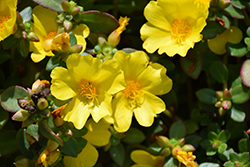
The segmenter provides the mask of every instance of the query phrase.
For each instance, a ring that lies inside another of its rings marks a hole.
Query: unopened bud
[[[216,91],[216,96],[218,100],[224,99],[223,98],[223,92],[221,91]]]
[[[216,102],[215,107],[221,107],[221,101],[217,101],[219,102]]]
[[[45,98],[41,97],[43,98],[39,98],[37,104],[37,106],[39,110],[43,110],[48,107],[48,102]]]
[[[44,110],[39,113],[41,117],[49,117],[51,113],[49,109],[45,109],[47,110]]]
[[[23,121],[27,120],[30,115],[28,111],[23,109],[21,109],[15,113],[12,117],[12,120],[19,121]]]
[[[184,145],[185,141],[185,138],[182,138],[177,141],[177,145],[181,146]]]
[[[171,152],[170,148],[165,148],[161,151],[160,155],[164,157],[168,157],[171,153]]]
[[[163,136],[157,136],[156,139],[157,143],[162,147],[165,148],[163,147],[168,147],[169,145],[169,139],[167,137]]]
[[[66,20],[64,20],[63,25],[66,30],[69,31],[71,30],[73,25],[70,21]]]
[[[224,92],[223,90],[223,99],[226,100],[231,100],[232,96],[232,94],[229,90],[225,90]]]
[[[229,0],[219,0],[218,4],[220,8],[220,9],[224,9],[228,7],[231,3],[231,1]]]
[[[226,109],[225,111],[221,106],[218,110],[219,115],[222,116],[226,113]]]
[[[82,50],[83,46],[81,45],[75,45],[71,47],[71,49],[72,53],[80,53]]]
[[[28,40],[34,42],[39,42],[40,41],[36,34],[33,32],[29,32],[27,36]]]
[[[27,38],[27,34],[26,31],[22,31],[22,38],[25,39]]]
[[[186,145],[182,146],[182,150],[188,152],[192,152],[196,150],[195,147],[190,144],[184,144]]]
[[[174,148],[173,147],[172,154],[174,157],[178,154],[176,153],[183,150],[178,146]]]
[[[22,24],[23,23],[23,19],[20,13],[18,11],[15,13],[17,13],[16,17],[17,15],[17,21],[16,19],[17,24]]]
[[[22,158],[13,163],[16,167],[29,167],[29,162],[31,161],[27,158]]]
[[[228,100],[224,100],[221,105],[224,110],[228,110],[231,109],[232,106],[232,102]]]
[[[64,1],[61,2],[62,7],[65,12],[70,12],[71,8],[71,6],[70,2],[64,0]]]
[[[74,15],[75,15],[80,12],[80,8],[78,7],[74,7],[72,10],[71,14]]]
[[[49,152],[51,152],[57,149],[59,145],[57,142],[50,140],[48,140],[47,144],[47,148]]]
[[[212,148],[218,148],[220,144],[220,142],[221,141],[217,140],[213,143],[212,144]]]
[[[107,43],[106,39],[102,37],[98,37],[98,43],[99,43],[101,47],[106,43]]]
[[[64,123],[63,119],[60,117],[56,117],[53,121],[54,125],[57,127],[61,127]]]
[[[116,30],[112,32],[108,37],[108,42],[111,46],[115,47],[119,44],[120,40],[120,34],[119,36]]]

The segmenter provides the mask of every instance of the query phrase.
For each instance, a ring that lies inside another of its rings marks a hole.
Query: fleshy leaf
[[[235,7],[239,9],[245,9],[244,3],[243,5],[240,0],[230,0],[231,4]]]
[[[202,140],[202,137],[201,137],[197,135],[190,135],[186,137],[185,140],[185,144],[190,144],[196,148],[197,148]]]
[[[138,129],[134,128],[130,128],[126,133],[126,136],[123,138],[122,139],[123,142],[131,144],[140,143],[144,141],[146,137],[145,136],[142,131],[141,131]]]
[[[236,8],[230,4],[227,8],[223,9],[230,14],[233,18],[240,19],[244,19],[244,16],[240,9]]]
[[[229,75],[227,67],[222,63],[220,62],[213,62],[209,68],[209,71],[213,78],[220,83],[224,83],[227,82]]]
[[[229,140],[230,136],[230,135],[229,131],[225,130],[223,130],[219,133],[218,137],[218,141],[219,140],[224,143],[225,143]]]
[[[0,157],[2,157],[2,156],[10,154],[17,151],[18,149],[16,141],[16,136],[17,132],[12,130],[8,131],[1,131],[0,136]]]
[[[60,146],[59,149],[68,156],[77,157],[78,153],[78,148],[79,150],[78,146],[78,142],[72,137],[71,137],[66,141],[64,141],[64,146]]]
[[[250,37],[246,37],[244,40],[245,44],[249,47],[250,47]]]
[[[178,161],[172,157],[162,166],[165,167],[174,167],[178,166]]]
[[[242,65],[241,69],[240,74],[242,81],[242,82],[245,86],[250,87],[250,61],[248,58],[247,61],[246,59]]]
[[[21,109],[18,104],[17,102],[17,98],[27,98],[27,90],[20,86],[11,86],[2,93],[0,97],[1,104],[4,109],[10,112],[16,112]]]
[[[239,151],[242,153],[243,152],[248,152],[250,147],[250,140],[245,138],[246,139],[241,139],[238,144]]]
[[[0,50],[1,59],[0,60],[0,64],[4,63],[6,61],[10,58],[10,54],[7,52],[3,50]]]
[[[187,135],[190,134],[194,133],[195,131],[199,129],[199,126],[197,122],[192,120],[188,120],[184,121],[184,123],[187,129]]]
[[[46,8],[48,8],[54,11],[59,12],[63,12],[63,9],[61,3],[63,0],[33,0],[33,1],[42,6]]]
[[[9,118],[9,113],[6,111],[0,106],[0,129],[4,128],[3,127],[7,122]]]
[[[18,44],[19,40],[20,39],[15,38],[14,35],[10,35],[10,36],[6,38],[3,42],[3,48],[6,49],[10,49],[12,47],[16,46]]]
[[[186,135],[186,128],[185,124],[181,121],[178,121],[176,122],[171,125],[169,135],[171,140],[172,138],[179,139],[184,138]]]
[[[62,61],[61,57],[55,56],[54,56],[50,58],[46,66],[46,70],[49,71],[53,70],[54,68],[60,66],[62,62]]]
[[[19,51],[22,57],[26,58],[28,56],[30,44],[28,40],[26,39],[21,39],[19,45]]]
[[[20,13],[23,19],[23,23],[28,22],[30,22],[32,18],[32,9],[29,5],[28,7],[24,8]]]
[[[230,115],[231,119],[232,119],[237,122],[243,122],[246,116],[246,114],[241,107],[234,105],[230,111]]]
[[[246,55],[247,51],[247,49],[245,45],[241,43],[237,44],[227,43],[226,46],[227,51],[232,55],[230,56],[239,57],[244,57],[242,56]]]
[[[199,90],[196,92],[196,95],[199,100],[200,101],[207,104],[215,104],[217,101],[216,92],[213,90],[208,88],[204,88]]]
[[[208,162],[200,164],[199,163],[199,167],[219,167],[219,164],[213,163],[206,163]]]
[[[90,31],[94,32],[95,33],[99,33],[108,34],[110,33],[118,27],[119,25],[118,21],[111,15],[107,13],[99,11],[93,10],[91,11],[87,11],[82,13],[82,23],[86,24],[90,29]]]
[[[70,41],[70,46],[73,47],[71,46],[77,45],[77,40],[74,34],[75,33],[70,32],[69,34],[70,38],[69,43]]]
[[[119,144],[115,146],[111,146],[111,148],[109,150],[110,155],[114,162],[119,166],[123,166],[125,159],[125,153],[123,145],[120,143]]]
[[[203,28],[202,34],[204,39],[210,39],[216,37],[216,35],[221,33],[226,29],[218,23],[214,21],[210,21],[210,23],[209,21],[204,29]]]
[[[227,148],[227,144],[226,143],[222,143],[219,147],[218,149],[218,153],[222,154],[226,149]]]
[[[241,104],[246,102],[250,97],[250,89],[243,85],[241,81],[241,79],[239,76],[232,84],[232,91],[231,89],[232,97],[232,102],[237,104]]]

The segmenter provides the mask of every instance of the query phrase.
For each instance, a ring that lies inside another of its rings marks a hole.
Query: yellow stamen
[[[178,20],[178,19],[174,21],[171,28],[172,29],[171,32],[171,38],[174,43],[174,44],[178,44],[179,46],[184,44],[184,43],[191,33],[191,27],[188,23],[187,20]]]
[[[0,16],[0,33],[2,33],[5,27],[4,22],[8,21],[8,20],[13,17],[10,16]]]
[[[191,153],[193,152],[188,152],[188,153],[184,151],[178,151],[176,157],[178,160],[178,161],[182,163],[188,167],[196,167],[194,160],[196,157],[196,156]]]
[[[94,84],[88,81],[83,79],[82,81],[81,79],[80,85],[78,89],[79,94],[83,97],[89,100],[90,100],[90,106],[91,106],[95,105],[92,103],[97,102],[97,106],[98,104],[98,100],[97,98],[98,94],[97,90],[98,91],[96,87],[93,85]]]
[[[131,81],[126,81],[127,86],[122,92],[124,93],[125,97],[133,100],[137,98],[142,95],[141,87],[139,83],[133,80],[129,80]]]
[[[55,32],[50,32],[44,39],[45,40],[52,39],[58,34]]]

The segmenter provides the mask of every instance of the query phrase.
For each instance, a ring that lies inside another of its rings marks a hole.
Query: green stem
[[[250,25],[250,19],[246,11],[246,9],[243,9],[242,11],[245,18],[244,20],[247,26],[249,27]]]

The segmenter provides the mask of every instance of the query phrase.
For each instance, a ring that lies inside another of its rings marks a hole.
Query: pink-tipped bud
[[[218,148],[221,142],[218,140],[217,140],[213,143],[212,144],[212,148]]]
[[[27,120],[30,115],[28,111],[23,109],[21,109],[15,113],[12,117],[12,120],[16,121],[20,121],[21,122]]]
[[[178,146],[172,149],[172,154],[174,157],[178,154],[176,153],[183,150]]]
[[[22,31],[22,38],[25,39],[27,38],[27,33],[24,31]]]
[[[182,138],[177,141],[177,145],[181,146],[184,145],[185,141],[185,138]]]
[[[157,142],[162,148],[170,146],[169,145],[169,139],[167,137],[163,136],[157,136],[156,139]]]
[[[75,15],[80,12],[80,8],[78,7],[74,7],[72,10],[71,14],[74,15]]]
[[[44,117],[45,118],[50,116],[51,114],[50,110],[49,109],[45,109],[47,110],[44,110],[39,113],[41,117]]]
[[[80,53],[82,50],[83,46],[81,45],[75,45],[71,47],[71,49],[72,53]]]
[[[18,11],[15,13],[17,13],[16,17],[17,15],[17,20],[16,21],[18,25],[23,23],[23,19],[20,13]]]
[[[224,99],[223,98],[223,92],[221,91],[216,91],[216,96],[218,100]]]
[[[221,101],[217,101],[219,102],[216,102],[215,107],[219,107],[217,108],[221,107]]]
[[[62,7],[64,11],[69,13],[71,9],[71,5],[70,2],[64,0],[64,1],[61,2]]]
[[[63,25],[66,30],[69,31],[72,29],[73,25],[70,21],[66,20],[64,20]]]
[[[46,99],[42,97],[43,98],[39,98],[37,104],[37,106],[39,110],[43,110],[47,108],[48,106],[48,101]]]
[[[231,109],[232,106],[232,102],[228,100],[224,100],[221,105],[224,110],[228,110]]]
[[[227,90],[224,90],[223,93],[223,99],[226,100],[231,100],[232,96],[232,95],[231,91]]]
[[[184,144],[186,145],[182,146],[182,150],[188,152],[194,152],[196,150],[195,147],[190,144]]]
[[[116,30],[112,32],[108,37],[108,42],[111,46],[115,47],[119,44],[120,40],[120,36],[117,32]]]
[[[29,32],[27,36],[28,40],[34,42],[39,42],[40,41],[36,34],[33,32]]]

